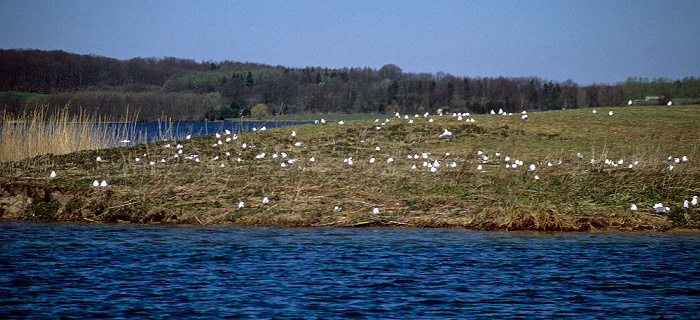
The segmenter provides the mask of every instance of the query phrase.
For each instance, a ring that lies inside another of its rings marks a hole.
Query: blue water
[[[313,123],[313,121],[228,121],[226,122],[177,122],[169,123],[147,122],[130,123],[126,124],[122,123],[111,123],[110,126],[115,126],[119,127],[128,126],[126,130],[131,135],[133,135],[132,139],[138,140],[140,136],[143,141],[131,141],[134,143],[140,143],[151,142],[166,139],[170,140],[174,139],[178,140],[183,139],[189,134],[193,137],[201,135],[211,135],[217,133],[224,133],[225,129],[233,133],[237,133],[243,131],[249,131],[265,127],[270,129],[284,126],[308,124]]]
[[[170,319],[176,318],[329,319],[365,318],[400,319],[412,318],[429,319],[691,319],[700,317],[700,236],[650,233],[636,234],[585,234],[490,233],[455,229],[411,229],[265,228],[65,224],[0,222],[0,319],[46,318],[137,318]]]

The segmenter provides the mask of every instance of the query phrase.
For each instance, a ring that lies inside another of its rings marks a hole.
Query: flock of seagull
[[[532,179],[540,180],[539,175],[534,174],[539,166],[554,167],[562,164],[561,158],[554,162],[536,162],[525,166],[524,161],[496,152],[491,157],[482,151],[477,151],[476,155],[481,162],[475,169],[479,172],[483,172],[485,164],[501,163],[505,169],[513,170],[524,166],[526,172],[532,172]],[[422,168],[432,173],[438,172],[441,167],[452,168],[458,167],[456,162],[447,160],[451,156],[448,152],[443,156],[438,157],[429,152],[406,154],[405,159],[410,162],[410,170],[418,170]],[[427,119],[430,124],[434,121],[429,113],[416,114],[412,117],[395,112],[395,119],[375,120],[376,130],[380,130],[392,120],[404,121],[409,125],[421,118]],[[214,134],[217,142],[211,146],[215,148],[221,147],[239,140],[238,135],[227,130],[223,132]],[[184,141],[176,141],[174,159],[182,157],[186,161],[202,162],[198,154],[184,154]],[[285,152],[275,152],[269,157],[280,162],[280,167],[284,168],[302,161],[298,158],[292,158]],[[475,123],[475,119],[468,113],[452,113],[451,117],[457,121],[468,123]],[[671,157],[667,159],[670,163],[666,170],[671,171],[675,166],[688,161],[687,156],[677,157]],[[613,168],[622,167],[625,163],[624,159],[614,160],[605,159],[604,165]],[[683,207],[687,208],[698,205],[697,195],[691,199],[684,201]],[[660,203],[656,203],[652,208],[657,212],[669,212],[670,208]],[[211,161],[215,162],[232,155],[230,151],[224,151],[221,156],[212,156]],[[94,180],[92,186],[97,188],[108,186],[107,180]],[[454,136],[452,132],[443,127],[444,131],[437,138],[450,138]],[[351,156],[342,159],[347,166],[353,166],[356,160]],[[512,116],[512,113],[507,113],[500,109],[497,111],[491,110],[490,115],[503,115]],[[242,142],[239,150],[254,149],[255,145]],[[269,155],[265,152],[261,152],[253,157],[257,160],[262,160]],[[378,159],[372,155],[366,162],[370,165],[377,163]],[[299,148],[304,147],[305,143],[297,140],[292,146]],[[394,157],[389,157],[385,159],[387,166],[395,163]],[[630,169],[634,168],[640,162],[634,161],[625,166]],[[259,128],[252,128],[253,132],[264,131],[268,130],[264,125]],[[523,121],[528,119],[527,112],[522,110],[520,117]],[[261,204],[265,205],[270,203],[269,197],[262,197]],[[237,205],[237,209],[245,208],[245,203],[242,199]],[[327,124],[325,119],[315,120],[315,124]],[[236,162],[241,163],[247,161],[242,158],[240,152]],[[380,213],[379,208],[375,207],[370,212],[376,215]],[[174,148],[170,142],[161,147],[167,149]],[[630,211],[638,210],[637,204],[631,204]],[[307,162],[312,164],[317,161],[314,157],[310,157]],[[57,178],[57,172],[51,171],[50,178]],[[292,130],[290,135],[293,139],[297,137],[296,131]],[[157,165],[157,161],[151,160],[147,165],[152,166]],[[343,209],[336,205],[332,210],[337,212]],[[594,165],[598,164],[598,160],[591,159],[590,164]],[[142,162],[138,156],[132,160],[137,163]],[[377,144],[373,150],[380,151],[381,147]],[[166,158],[161,158],[159,163],[167,163]],[[187,135],[183,140],[190,140],[193,136]],[[227,166],[223,161],[217,165],[221,167]],[[583,159],[583,155],[579,152],[576,158]],[[438,116],[450,116],[438,111]],[[337,121],[337,125],[344,125],[344,121]],[[98,156],[95,161],[102,162],[102,158]],[[149,154],[143,154],[143,158],[148,158]],[[612,116],[614,112],[610,111],[608,115]],[[591,113],[598,113],[595,109]],[[366,143],[362,139],[360,143]]]

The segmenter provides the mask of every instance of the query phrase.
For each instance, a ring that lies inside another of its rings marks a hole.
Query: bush
[[[267,107],[265,104],[259,103],[254,106],[251,110],[251,117],[254,118],[260,119],[265,118],[269,116]]]

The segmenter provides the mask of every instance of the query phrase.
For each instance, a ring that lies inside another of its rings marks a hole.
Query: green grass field
[[[474,124],[450,116],[407,119],[374,115],[368,120],[347,121],[343,126],[333,122],[240,133],[235,141],[225,142],[226,137],[205,136],[190,140],[77,152],[61,156],[46,155],[0,165],[0,184],[5,192],[4,218],[112,222],[152,222],[286,226],[381,226],[458,227],[488,230],[663,230],[700,227],[700,206],[683,204],[700,194],[700,105],[665,107],[627,107],[573,110],[528,113],[525,121],[519,115],[473,115]],[[43,205],[28,205],[20,200],[44,193]],[[657,202],[669,207],[668,213],[652,209]],[[91,187],[94,180],[106,180],[108,187]],[[56,178],[48,177],[51,171],[58,173]],[[440,136],[447,129],[452,135]],[[640,209],[629,210],[633,203]],[[270,203],[261,203],[266,196]]]

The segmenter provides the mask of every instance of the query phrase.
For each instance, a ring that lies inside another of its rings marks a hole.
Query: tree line
[[[39,105],[60,108],[67,107],[74,112],[98,110],[106,116],[121,117],[127,109],[138,112],[140,121],[151,121],[165,116],[175,120],[225,119],[249,116],[253,106],[265,104],[270,114],[321,113],[412,113],[437,111],[484,113],[500,109],[510,112],[624,105],[630,100],[640,103],[649,103],[649,95],[657,98],[654,104],[671,100],[689,103],[700,103],[700,80],[690,76],[682,80],[633,78],[617,84],[596,84],[580,86],[571,80],[562,82],[550,81],[535,77],[457,77],[444,73],[406,73],[397,65],[387,64],[377,70],[368,67],[334,69],[319,67],[294,68],[230,61],[217,62],[175,58],[138,58],[122,60],[92,55],[81,55],[60,51],[0,49],[0,92],[29,92],[46,94],[32,99],[20,99],[14,94],[4,94],[0,99],[0,106],[12,114]]]

